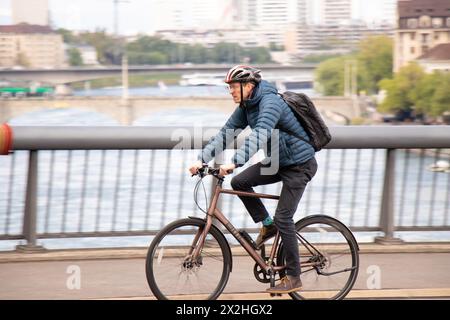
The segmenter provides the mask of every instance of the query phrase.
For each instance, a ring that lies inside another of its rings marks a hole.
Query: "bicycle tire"
[[[172,222],[161,230],[154,238],[149,247],[146,259],[146,276],[149,287],[152,292],[158,300],[169,300],[170,296],[164,293],[161,289],[157,279],[155,279],[154,269],[154,265],[156,250],[161,241],[172,232],[183,227],[191,227],[204,228],[206,221],[201,219],[195,219],[187,218]],[[220,254],[223,258],[223,266],[221,275],[217,285],[213,291],[207,296],[206,300],[212,300],[217,299],[224,289],[228,281],[231,270],[232,258],[228,243],[223,235],[216,227],[212,226],[208,233],[217,243],[220,249]],[[187,247],[191,245],[190,243],[186,243]],[[186,293],[180,292],[181,295]]]
[[[306,228],[311,225],[316,224],[322,224],[331,226],[341,233],[349,246],[353,269],[350,271],[350,275],[344,286],[338,293],[327,300],[340,300],[345,298],[352,288],[357,278],[359,267],[359,247],[354,236],[348,228],[343,223],[336,219],[325,215],[315,215],[313,216],[308,216],[298,221],[295,226],[297,233],[302,234],[301,230]],[[285,256],[282,242],[280,242],[277,257],[277,265],[283,265],[285,261]],[[289,293],[292,299],[297,300],[306,300],[307,298],[301,292],[295,292]],[[282,277],[284,274],[280,274]]]

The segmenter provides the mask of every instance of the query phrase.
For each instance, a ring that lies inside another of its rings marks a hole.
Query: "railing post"
[[[394,208],[395,186],[395,149],[388,149],[386,153],[386,157],[384,179],[380,217],[380,225],[381,229],[384,233],[384,236],[375,238],[375,242],[381,244],[398,244],[404,241],[398,238],[394,238],[395,225],[394,216]]]
[[[38,162],[38,150],[31,150],[30,152],[28,170],[26,192],[26,198],[24,215],[23,226],[23,235],[27,243],[24,245],[18,245],[15,250],[26,252],[30,252],[41,251],[45,249],[41,246],[36,245],[37,236],[36,232],[37,220],[37,194]]]

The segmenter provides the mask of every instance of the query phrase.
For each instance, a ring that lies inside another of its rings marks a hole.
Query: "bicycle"
[[[213,175],[217,180],[211,203],[207,211],[201,210],[206,213],[206,218],[190,217],[172,222],[157,233],[150,245],[146,259],[146,277],[150,288],[157,299],[217,299],[223,291],[228,281],[233,265],[233,256],[231,247],[224,233],[213,222],[213,217],[234,237],[255,262],[254,275],[257,280],[263,283],[268,283],[272,286],[285,275],[285,260],[281,238],[279,233],[267,240],[258,249],[249,234],[243,230],[238,231],[216,206],[220,194],[228,194],[278,200],[279,196],[266,194],[238,191],[221,188],[225,178],[219,175],[219,170],[205,165],[196,173],[200,178],[194,189],[194,200],[197,205],[197,193],[199,184],[206,175]],[[292,299],[343,299],[353,287],[357,277],[359,266],[359,246],[350,230],[342,223],[336,219],[325,215],[311,215],[297,221],[295,225],[299,243],[302,285],[302,291],[289,293]],[[266,248],[271,245],[270,254],[266,256]]]

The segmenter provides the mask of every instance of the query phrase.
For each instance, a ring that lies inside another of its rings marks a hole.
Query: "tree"
[[[433,95],[430,100],[431,100],[430,108],[428,112],[431,116],[439,116],[446,112],[450,112],[450,74],[448,73],[439,72],[435,74],[437,85]]]
[[[85,32],[80,34],[79,36],[81,43],[88,44],[96,48],[97,53],[100,63],[107,64],[121,64],[121,61],[125,45],[124,44],[124,40],[115,38],[107,34],[104,29],[99,29],[94,32]]]
[[[322,85],[324,95],[342,95],[344,84],[344,72],[346,60],[357,60],[357,79],[358,91],[364,90],[369,93],[377,93],[379,90],[379,83],[381,79],[392,78],[392,40],[386,36],[372,36],[361,41],[356,52],[349,54],[324,60],[319,64],[316,74],[316,80]],[[310,58],[305,61],[315,61]],[[323,60],[319,55],[318,60]]]
[[[285,49],[283,45],[278,45],[274,42],[270,42],[269,46],[269,50],[272,51],[284,51]]]
[[[372,36],[364,39],[359,43],[357,55],[358,67],[358,72],[362,82],[360,83],[359,88],[370,93],[377,93],[379,90],[379,82],[383,79],[392,78],[393,58],[392,59],[393,51],[393,40],[386,36]]]
[[[83,65],[83,61],[82,56],[78,48],[72,47],[73,48],[69,48],[67,52],[69,57],[69,64],[72,66],[81,66]]]
[[[169,61],[167,55],[157,51],[152,51],[154,52],[128,52],[127,54],[128,60],[130,64],[138,65],[147,64],[165,64]]]
[[[422,113],[429,113],[431,109],[431,105],[432,101],[431,100],[440,84],[443,79],[443,74],[437,72],[432,74],[428,74],[421,78],[417,86],[417,90],[412,91],[409,96],[414,104],[416,111]]]
[[[212,62],[225,63],[236,63],[241,60],[241,54],[242,50],[241,50],[240,46],[234,43],[229,43],[221,42],[216,44],[212,49],[211,47],[209,54],[209,58]]]
[[[78,44],[80,43],[80,39],[76,36],[74,35],[72,31],[67,29],[61,28],[60,28],[56,30],[57,33],[63,36],[63,40],[65,43],[72,44]]]
[[[322,93],[327,96],[338,96],[343,94],[344,88],[344,66],[346,57],[343,56],[330,59],[320,63],[316,71],[316,79],[320,84]]]
[[[267,63],[271,62],[271,58],[270,53],[267,49],[268,48],[260,47],[253,47],[255,48],[250,48],[245,51],[245,55],[249,58],[250,62],[250,63],[257,64]],[[243,60],[241,58],[239,61]]]
[[[207,61],[207,49],[199,44],[194,44],[196,45],[186,45],[184,49],[185,57],[185,62],[189,62],[197,64],[204,63]]]
[[[341,55],[335,54],[311,54],[309,55],[308,55],[303,58],[302,62],[307,63],[319,63],[327,60],[333,58],[339,57]]]
[[[379,107],[379,111],[384,112],[395,112],[401,110],[411,110],[417,99],[415,92],[420,89],[422,80],[425,76],[425,72],[420,66],[415,63],[411,63],[400,69],[393,79],[384,79],[379,84],[382,89],[386,90],[387,96]]]

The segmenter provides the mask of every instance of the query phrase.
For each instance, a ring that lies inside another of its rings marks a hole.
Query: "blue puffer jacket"
[[[238,106],[216,136],[212,138],[199,154],[198,159],[206,163],[214,158],[216,149],[221,150],[225,149],[226,142],[232,141],[236,133],[235,129],[244,129],[248,126],[252,127],[252,132],[245,140],[245,142],[230,160],[238,167],[243,165],[262,147],[267,157],[271,157],[272,162],[278,157],[271,156],[271,150],[276,150],[276,147],[270,147],[272,130],[276,128],[280,128],[278,141],[279,163],[280,167],[296,164],[301,164],[311,159],[315,154],[313,147],[309,144],[290,134],[285,131],[292,132],[309,141],[309,137],[301,125],[298,121],[290,108],[277,93],[277,89],[272,85],[263,79],[254,90],[251,98],[246,101],[246,107],[243,109]]]

